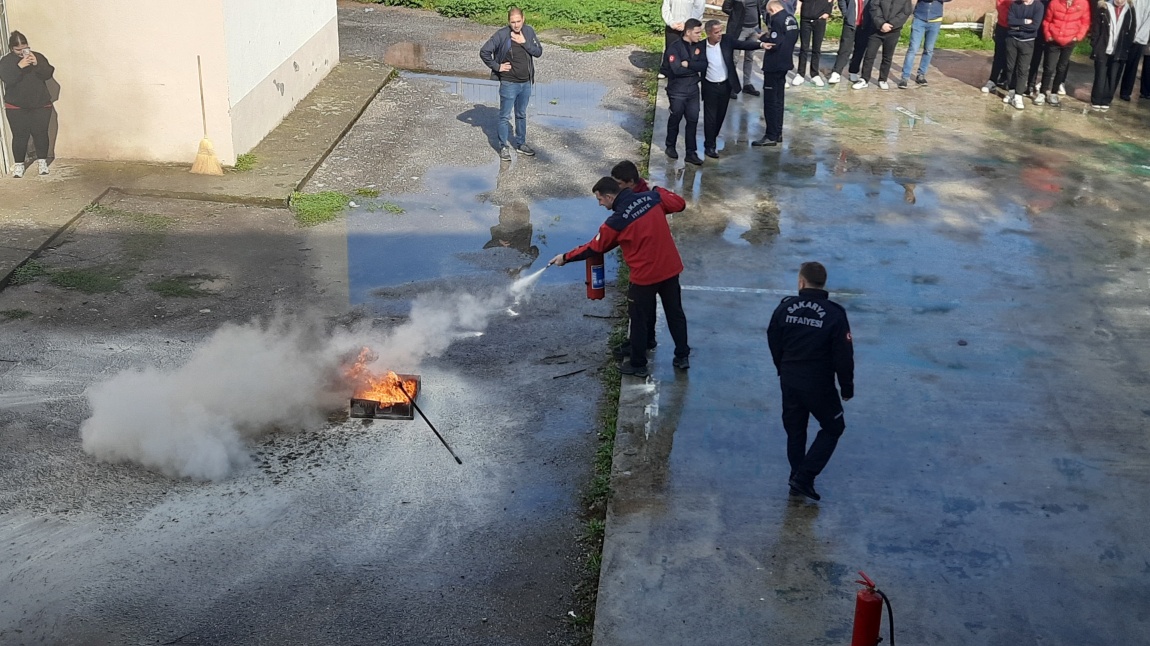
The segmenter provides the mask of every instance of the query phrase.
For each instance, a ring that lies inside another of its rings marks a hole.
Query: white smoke
[[[86,390],[92,414],[79,428],[84,451],[107,462],[134,462],[172,477],[219,481],[250,462],[248,441],[276,429],[297,429],[321,425],[328,411],[346,406],[352,387],[341,380],[341,366],[365,345],[377,354],[372,370],[415,371],[422,359],[441,355],[455,340],[482,334],[492,317],[526,295],[522,278],[507,291],[484,296],[431,294],[416,298],[408,321],[388,331],[371,330],[368,326],[325,334],[317,321],[279,317],[271,321],[223,326],[193,352],[187,363],[171,371],[151,367],[125,371]]]

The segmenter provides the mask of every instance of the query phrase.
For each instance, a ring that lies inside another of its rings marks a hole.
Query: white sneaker
[[[1020,110],[1024,110],[1024,104],[1022,96],[1016,94],[1012,100],[1012,104],[1015,109]]]
[[[1009,90],[1003,99],[1003,103],[1009,104],[1013,102],[1014,97],[1016,96],[1016,92],[1013,90]]]
[[[981,87],[981,92],[988,94],[995,89],[996,85],[994,81],[988,81],[985,85]]]
[[[1111,106],[1109,105],[1102,105],[1098,108],[1103,112],[1105,112],[1109,110]]]
[[[858,73],[849,73],[848,77],[849,79],[852,83],[856,82],[860,80],[860,77]]]
[[[662,80],[667,78],[665,74],[661,73],[660,72],[657,76],[658,79]]]
[[[868,81],[864,80],[859,80],[852,85],[852,89],[859,90],[867,88],[869,85]]]
[[[841,76],[838,72],[833,72],[829,77],[827,82],[830,84],[838,84],[841,80]]]
[[[799,86],[803,84],[806,79],[802,76],[796,74],[791,83],[794,86]]]
[[[823,87],[825,84],[821,76],[816,75],[811,79],[813,84],[817,87]]]
[[[1046,102],[1046,97],[1044,93],[1039,92],[1035,97],[1033,101],[1035,105],[1044,105]]]
[[[38,171],[39,175],[43,176],[49,174],[49,167],[47,161],[44,159],[39,159],[39,166]]]
[[[889,90],[889,84],[886,80],[878,81],[878,85],[881,90]]]
[[[22,178],[24,174],[25,170],[25,165],[22,163],[16,163],[14,167],[13,174],[13,178]]]
[[[1064,83],[1063,83],[1059,85],[1057,92],[1058,95],[1066,95],[1067,93],[1066,88]]]

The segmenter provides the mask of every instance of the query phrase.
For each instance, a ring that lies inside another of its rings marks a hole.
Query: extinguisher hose
[[[881,596],[886,605],[888,616],[888,623],[890,642],[890,646],[895,646],[894,631],[894,623],[892,607],[888,598],[882,591],[876,588],[875,592]]]

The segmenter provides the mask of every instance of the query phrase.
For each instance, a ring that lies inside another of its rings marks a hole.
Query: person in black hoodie
[[[1038,32],[1043,22],[1045,5],[1035,0],[1014,0],[1008,11],[1008,32],[1006,42],[1006,74],[1011,88],[1004,99],[1004,103],[1009,103],[1019,110],[1024,109],[1023,96],[1027,94],[1027,85],[1031,61]]]
[[[33,140],[39,165],[39,175],[49,174],[47,159],[49,147],[49,128],[53,108],[51,96],[45,83],[54,75],[54,68],[43,54],[31,50],[24,35],[18,31],[12,31],[9,40],[10,52],[0,59],[0,77],[5,87],[3,100],[6,115],[12,131],[12,148],[15,165],[12,176],[19,179],[24,174],[29,138]]]
[[[785,103],[786,75],[793,67],[793,52],[798,36],[799,26],[793,14],[789,12],[780,0],[770,0],[767,7],[769,17],[767,29],[759,39],[765,43],[763,66],[764,86],[763,92],[766,129],[764,136],[752,142],[752,146],[775,146],[781,143]]]
[[[808,73],[813,84],[820,87],[824,85],[820,72],[821,47],[825,33],[827,23],[832,11],[832,0],[803,0],[800,10],[800,52],[798,58],[798,69],[792,82],[796,87],[804,82],[804,78]]]
[[[869,36],[859,81],[852,85],[852,89],[863,89],[867,87],[880,45],[882,49],[882,59],[879,71],[878,83],[881,90],[889,89],[888,78],[895,51],[902,28],[912,14],[913,9],[912,0],[871,0],[868,7],[873,25],[873,30]]]
[[[1093,85],[1091,93],[1091,108],[1099,112],[1108,110],[1118,87],[1125,61],[1134,39],[1136,28],[1135,10],[1124,0],[1099,0],[1091,27],[1092,58],[1095,66]]]

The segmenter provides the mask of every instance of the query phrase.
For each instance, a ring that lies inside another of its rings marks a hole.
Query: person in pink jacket
[[[1039,92],[1034,101],[1037,106],[1046,103],[1057,106],[1060,102],[1056,91],[1065,81],[1073,50],[1077,43],[1084,39],[1089,32],[1091,23],[1092,6],[1090,0],[1049,0],[1042,28],[1046,43],[1045,63]]]

